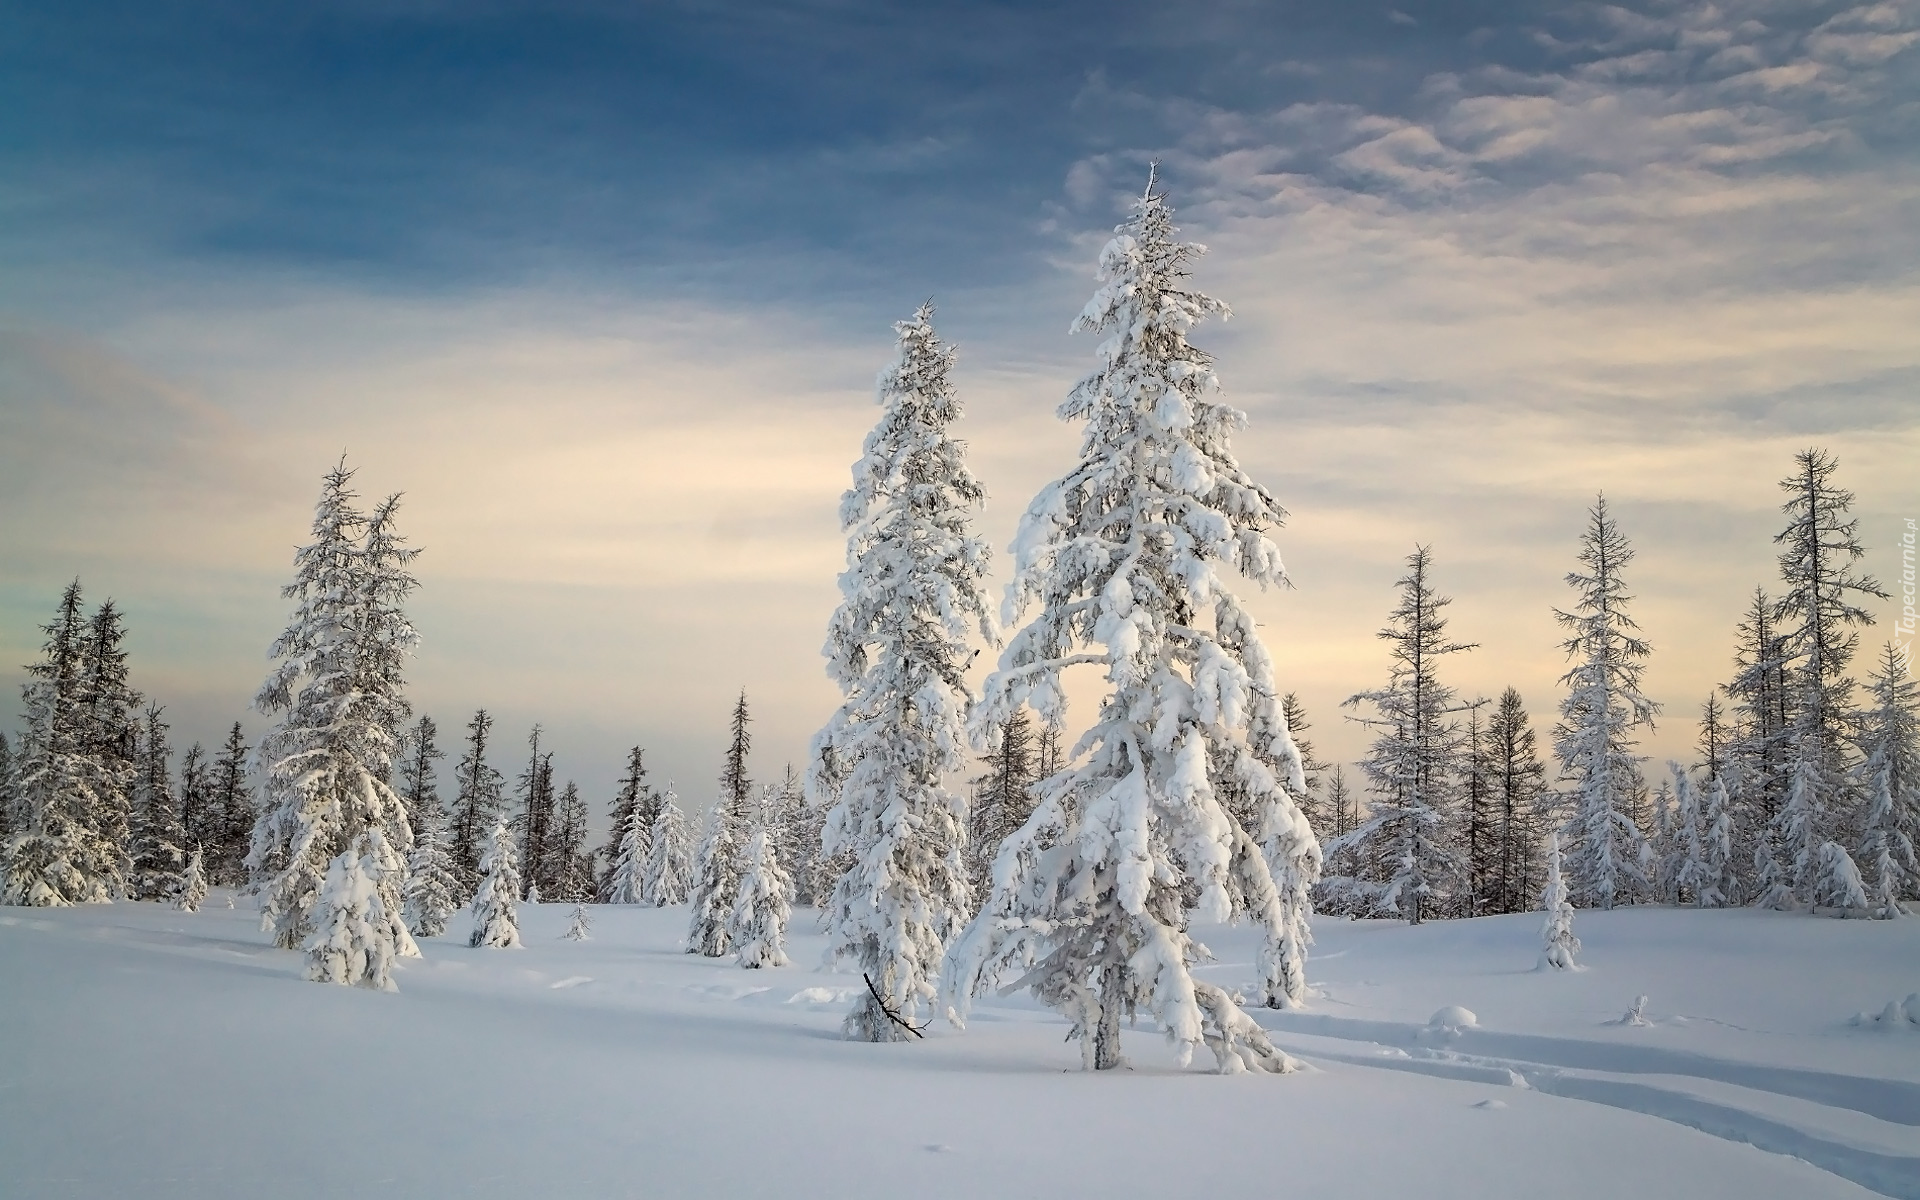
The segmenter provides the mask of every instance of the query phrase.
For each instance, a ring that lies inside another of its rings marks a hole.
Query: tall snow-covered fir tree
[[[169,726],[160,719],[163,710],[156,704],[148,704],[140,729],[134,786],[129,893],[135,899],[169,899],[179,887],[186,860],[186,837],[171,777],[171,752],[167,737]]]
[[[848,541],[840,604],[830,619],[823,655],[845,699],[813,739],[807,788],[812,804],[831,807],[824,828],[823,853],[852,860],[826,904],[829,955],[860,970],[872,987],[858,993],[844,1029],[852,1039],[900,1041],[906,1032],[889,1014],[916,1026],[931,1012],[947,942],[971,914],[965,864],[966,801],[946,780],[964,767],[967,711],[973,700],[964,679],[973,633],[991,642],[995,635],[982,588],[990,552],[971,524],[985,494],[965,465],[965,445],[949,432],[961,411],[951,380],[954,352],[932,329],[932,305],[896,325],[896,356],[878,377],[879,420],[867,437],[839,513]]]
[[[1218,401],[1211,359],[1186,341],[1194,324],[1227,308],[1187,286],[1190,265],[1202,247],[1177,241],[1170,208],[1151,175],[1146,192],[1100,255],[1100,288],[1073,326],[1103,335],[1094,372],[1073,389],[1058,415],[1085,424],[1078,464],[1038,494],[1021,521],[1006,608],[1009,626],[1037,604],[1040,613],[1009,640],[974,720],[982,732],[1029,704],[1050,728],[1063,719],[1062,672],[1081,664],[1103,667],[1108,692],[1068,766],[1048,780],[1033,815],[1003,845],[994,864],[992,895],[952,948],[943,988],[954,1016],[962,1016],[971,997],[1010,973],[1069,1019],[1090,1070],[1121,1066],[1121,1024],[1145,1009],[1184,1057],[1204,1044],[1224,1071],[1291,1067],[1226,991],[1193,976],[1208,951],[1189,934],[1191,921],[1251,918],[1266,929],[1259,973],[1277,979],[1294,930],[1263,849],[1219,803],[1216,780],[1245,788],[1265,828],[1312,840],[1293,798],[1305,790],[1300,765],[1256,624],[1222,579],[1224,566],[1265,587],[1287,582],[1279,553],[1268,537],[1285,515],[1268,492],[1241,469],[1229,446],[1245,415]]]
[[[1714,842],[1717,832],[1711,827],[1710,803],[1703,803],[1701,792],[1690,773],[1678,763],[1670,763],[1674,809],[1668,843],[1662,856],[1662,877],[1671,881],[1671,899],[1673,903],[1707,908],[1724,906],[1725,899],[1720,890],[1720,870],[1716,868]]]
[[[1566,867],[1571,895],[1581,906],[1606,908],[1641,897],[1651,885],[1652,851],[1631,813],[1643,781],[1631,731],[1651,726],[1659,707],[1642,693],[1640,679],[1651,650],[1626,609],[1630,601],[1622,573],[1634,554],[1600,496],[1589,511],[1578,557],[1582,568],[1565,577],[1578,596],[1572,611],[1555,610],[1555,617],[1568,635],[1561,648],[1575,664],[1559,681],[1568,689],[1555,730],[1555,749],[1572,808],[1566,832],[1572,842]]]
[[[674,784],[670,781],[660,797],[660,808],[649,833],[650,847],[644,870],[639,902],[662,907],[687,901],[693,885],[693,868],[690,831],[682,811],[679,807]]]
[[[400,778],[400,786],[396,789],[405,806],[410,825],[419,828],[422,813],[427,810],[442,811],[437,785],[436,761],[446,756],[437,746],[438,729],[435,721],[422,714],[404,736],[396,764]]]
[[[409,930],[417,937],[434,937],[444,932],[450,916],[464,906],[465,894],[446,849],[445,816],[436,796],[424,799],[416,814],[414,846],[408,860],[406,879],[403,891],[403,917]]]
[[[686,951],[710,957],[723,957],[730,949],[728,928],[738,887],[739,855],[739,827],[724,798],[708,814],[707,829],[694,858],[690,896],[692,911]]]
[[[1868,798],[1857,858],[1867,880],[1868,907],[1878,917],[1900,917],[1902,900],[1920,899],[1920,861],[1916,861],[1916,846],[1920,844],[1920,686],[1910,678],[1908,659],[1890,642],[1868,684],[1873,706],[1863,717],[1861,746],[1866,756],[1859,769],[1861,787]]]
[[[195,839],[196,843],[213,849],[209,870],[210,879],[236,887],[248,881],[249,875],[248,859],[252,834],[257,818],[254,793],[248,778],[251,750],[245,740],[242,724],[236,720],[211,767],[210,779],[209,828],[207,837]]]
[[[1039,780],[1035,758],[1035,731],[1030,713],[1022,707],[992,729],[987,750],[981,760],[984,771],[974,779],[968,815],[966,860],[971,895],[984,897],[991,887],[991,868],[998,849],[1007,836],[1024,825],[1035,806],[1035,786]]]
[[[97,608],[88,624],[83,665],[84,740],[97,771],[99,802],[92,817],[100,838],[115,847],[117,867],[114,896],[129,896],[130,848],[133,801],[140,769],[137,762],[139,712],[146,702],[130,685],[124,616],[110,598]]]
[[[1347,707],[1370,706],[1372,713],[1359,719],[1376,733],[1362,766],[1372,798],[1369,818],[1345,837],[1361,874],[1330,891],[1351,897],[1343,906],[1358,913],[1400,916],[1414,924],[1453,911],[1453,899],[1465,885],[1465,868],[1452,839],[1465,748],[1455,714],[1463,707],[1454,689],[1439,681],[1438,666],[1444,656],[1473,649],[1475,644],[1446,641],[1444,608],[1452,602],[1431,586],[1431,548],[1417,545],[1398,584],[1402,598],[1377,636],[1389,643],[1391,664],[1387,686],[1348,698]]]
[[[1539,757],[1536,735],[1520,694],[1510,686],[1502,693],[1489,718],[1484,749],[1485,770],[1491,795],[1492,853],[1485,880],[1486,892],[1480,912],[1497,914],[1530,911],[1539,893],[1542,832],[1547,820],[1545,768]]]
[[[555,800],[548,859],[548,879],[542,882],[541,892],[549,899],[577,903],[591,900],[594,892],[593,852],[587,846],[587,806],[576,784],[568,780]]]
[[[13,746],[4,733],[0,733],[0,871],[4,871],[5,848],[15,834],[21,831],[25,824],[18,787],[18,775]]]
[[[529,733],[527,765],[517,778],[515,788],[520,807],[513,819],[513,827],[520,837],[519,858],[526,898],[545,893],[551,899],[556,876],[551,846],[555,796],[552,782],[551,753],[543,753],[539,745],[545,730],[537,723]]]
[[[788,965],[784,934],[791,912],[792,882],[783,865],[770,818],[774,815],[764,809],[751,828],[740,856],[737,889],[728,925],[728,936],[740,967],[751,969]]]
[[[522,884],[514,850],[514,838],[503,820],[497,820],[483,845],[480,867],[480,881],[471,906],[475,924],[468,940],[471,947],[511,948],[520,946],[516,908],[522,892]]]
[[[1784,892],[1776,885],[1762,901],[1777,906],[1787,901],[1812,906],[1822,892],[1851,894],[1849,877],[1858,875],[1842,842],[1853,842],[1865,807],[1851,777],[1850,734],[1856,718],[1852,700],[1854,681],[1845,674],[1859,642],[1856,627],[1873,624],[1873,616],[1856,599],[1888,597],[1873,578],[1854,569],[1866,552],[1857,539],[1858,520],[1849,516],[1854,495],[1836,485],[1837,461],[1823,450],[1808,450],[1795,455],[1795,471],[1779,483],[1790,499],[1782,506],[1789,524],[1774,540],[1782,547],[1779,563],[1785,588],[1774,613],[1782,637],[1791,717],[1787,729],[1787,799],[1771,827],[1788,880]]]
[[[95,753],[97,740],[90,719],[87,669],[90,627],[83,610],[80,583],[76,579],[64,592],[54,621],[42,629],[47,637],[41,659],[28,666],[29,681],[23,690],[26,722],[18,758],[18,783],[23,821],[0,859],[0,903],[41,907],[109,902],[124,889],[123,845],[114,836],[114,814],[122,783]]]
[[[282,594],[295,603],[294,618],[270,650],[275,665],[255,700],[261,712],[280,717],[255,751],[265,790],[247,864],[261,882],[263,924],[280,947],[307,949],[309,979],[387,989],[393,959],[418,953],[403,920],[401,892],[413,839],[403,802],[388,783],[408,706],[403,696],[405,660],[418,639],[401,606],[417,584],[408,569],[415,555],[396,531],[397,494],[364,517],[353,508],[352,473],[342,464],[326,475],[309,543],[296,552],[296,576]]]
[[[207,869],[204,848],[209,842],[218,842],[219,824],[211,819],[216,813],[210,763],[201,744],[196,742],[182,755],[178,778],[178,792],[183,845],[203,848],[203,870]]]
[[[609,833],[610,848],[608,872],[601,891],[602,902],[629,905],[646,903],[647,864],[652,852],[652,830],[662,802],[646,784],[643,756],[639,746],[630,752],[628,771],[614,805]]]
[[[1786,676],[1786,649],[1775,618],[1777,603],[1757,588],[1736,631],[1735,673],[1724,689],[1731,703],[1731,730],[1723,775],[1732,805],[1731,812],[1736,863],[1748,865],[1739,888],[1729,898],[1733,903],[1778,902],[1786,891],[1787,877],[1775,845],[1774,822],[1785,805],[1788,777],[1787,762],[1790,704]]]
[[[478,887],[486,839],[505,813],[504,782],[501,773],[487,763],[487,743],[493,727],[493,718],[483,709],[479,709],[468,724],[464,751],[455,771],[456,796],[449,822],[449,854],[463,894],[470,894]]]
[[[606,868],[597,885],[596,894],[601,903],[638,904],[650,843],[652,823],[659,810],[659,799],[647,782],[643,748],[634,745],[630,750],[626,769],[611,807],[608,829],[608,842],[602,854],[606,861]]]

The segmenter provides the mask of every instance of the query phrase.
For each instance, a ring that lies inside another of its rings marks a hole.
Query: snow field
[[[1059,1018],[1024,997],[984,999],[964,1035],[937,1023],[924,1043],[848,1043],[837,1032],[859,980],[813,969],[824,945],[811,908],[794,911],[791,967],[756,971],[682,952],[686,908],[594,907],[592,941],[562,941],[571,905],[523,906],[524,950],[468,949],[464,916],[397,968],[399,994],[310,986],[299,953],[272,949],[254,914],[216,891],[200,914],[140,903],[0,913],[0,1194],[9,1197],[634,1197],[1161,1196],[1270,1194],[1480,1196],[1511,1186],[1554,1196],[1812,1197],[1920,1196],[1920,1038],[1850,1022],[1920,987],[1920,922],[1841,922],[1770,913],[1633,909],[1579,915],[1585,972],[1536,972],[1538,914],[1413,926],[1321,920],[1307,974],[1315,995],[1308,1013],[1254,1013],[1308,1069],[1286,1077],[1175,1071],[1169,1047],[1147,1028],[1123,1035],[1133,1071],[1086,1074]],[[1251,987],[1257,938],[1229,928],[1202,936],[1219,957],[1202,974],[1225,987]],[[1471,1010],[1476,1022],[1430,1028],[1430,1017],[1451,1005]],[[1648,1026],[1612,1025],[1644,993]]]

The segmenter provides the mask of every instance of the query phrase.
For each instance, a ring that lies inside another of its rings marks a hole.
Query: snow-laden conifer
[[[209,889],[208,880],[204,867],[203,850],[196,846],[188,856],[174,896],[175,907],[184,912],[196,912],[205,900]]]
[[[1549,834],[1546,861],[1546,882],[1541,899],[1547,917],[1542,929],[1543,945],[1540,963],[1541,968],[1575,969],[1580,943],[1573,930],[1574,913],[1562,872],[1562,853],[1559,833],[1556,829]]]
[[[1857,859],[1867,870],[1870,908],[1877,917],[1902,916],[1901,900],[1920,895],[1920,862],[1916,862],[1916,839],[1920,839],[1920,686],[1909,677],[1907,658],[1890,642],[1869,684],[1874,706],[1865,716],[1862,745],[1866,757],[1859,770],[1868,800]]]
[[[373,826],[332,859],[312,912],[312,929],[304,943],[308,981],[358,986],[379,990],[396,990],[392,977],[393,963],[413,944],[399,913],[391,910],[392,894],[376,881],[392,869],[388,864],[397,856],[385,846],[382,830]]]
[[[677,791],[670,780],[660,799],[660,808],[650,831],[650,846],[642,881],[640,902],[662,907],[686,902],[693,887],[693,863],[690,848],[690,831],[684,815],[677,803]]]
[[[602,853],[606,861],[606,868],[598,883],[596,894],[599,902],[615,904],[640,904],[646,861],[651,848],[651,829],[661,801],[647,782],[643,748],[635,746],[630,749],[626,772],[621,780],[609,814],[608,841]]]
[[[971,525],[984,493],[965,465],[965,446],[949,432],[961,411],[950,377],[955,351],[935,335],[930,303],[896,326],[896,356],[877,381],[880,418],[867,437],[839,511],[848,561],[823,653],[845,699],[812,741],[807,791],[814,806],[827,807],[822,853],[851,861],[826,904],[829,954],[862,973],[873,986],[858,992],[846,1026],[849,1037],[872,1041],[899,1040],[905,1032],[887,1013],[918,1026],[931,1009],[946,944],[971,912],[964,860],[966,802],[946,781],[964,766],[966,714],[972,699],[962,675],[972,658],[969,637],[994,638],[982,588],[990,551]]]
[[[124,887],[122,847],[112,836],[110,816],[120,784],[96,754],[88,706],[87,671],[89,625],[83,613],[81,587],[77,579],[65,589],[54,621],[42,629],[47,636],[41,660],[28,667],[29,681],[23,690],[26,723],[18,759],[23,828],[6,844],[0,863],[0,903],[45,907],[110,902]]]
[[[1782,506],[1789,524],[1774,540],[1782,547],[1779,562],[1785,589],[1775,613],[1783,639],[1791,717],[1788,728],[1788,797],[1772,828],[1781,862],[1788,870],[1790,899],[1798,904],[1832,903],[1820,897],[1847,895],[1850,881],[1859,875],[1853,863],[1839,864],[1865,810],[1848,760],[1857,716],[1852,705],[1854,681],[1845,674],[1858,644],[1857,627],[1873,624],[1873,616],[1856,600],[1888,598],[1875,580],[1854,570],[1865,551],[1857,539],[1858,520],[1848,516],[1854,496],[1836,485],[1837,461],[1823,450],[1807,450],[1795,455],[1795,471],[1779,483],[1790,499]],[[1777,886],[1769,900],[1782,900]]]
[[[0,872],[4,871],[6,847],[15,835],[24,829],[25,821],[18,786],[18,775],[14,747],[4,733],[0,733]]]
[[[408,928],[417,937],[433,937],[443,933],[452,914],[463,907],[463,891],[445,847],[445,819],[436,796],[423,801],[417,815],[419,823],[404,886],[404,918]]]
[[[1346,706],[1369,705],[1372,714],[1360,718],[1376,735],[1361,766],[1370,780],[1370,817],[1346,836],[1341,852],[1352,849],[1358,877],[1335,882],[1332,889],[1348,911],[1402,917],[1414,925],[1458,907],[1450,903],[1465,883],[1466,873],[1452,836],[1458,805],[1457,781],[1464,772],[1464,743],[1455,714],[1462,708],[1455,691],[1439,679],[1438,664],[1443,657],[1475,648],[1473,644],[1446,641],[1444,609],[1452,602],[1431,586],[1431,548],[1417,545],[1399,582],[1402,597],[1378,636],[1390,644],[1390,674],[1386,687],[1349,697]]]
[[[792,881],[783,864],[765,812],[752,828],[741,854],[737,891],[728,926],[728,936],[740,967],[752,969],[787,965],[785,930],[791,913]]]
[[[568,928],[563,935],[564,940],[577,941],[590,940],[590,919],[584,902],[576,902],[571,909]]]
[[[131,839],[131,868],[128,878],[129,894],[136,899],[164,900],[172,897],[180,886],[185,860],[186,837],[179,804],[172,787],[167,725],[160,720],[161,707],[150,703],[140,728],[133,796]]]
[[[1788,780],[1789,692],[1786,680],[1787,652],[1775,618],[1777,603],[1756,587],[1746,612],[1736,628],[1735,676],[1723,689],[1730,700],[1730,726],[1723,777],[1728,794],[1735,863],[1729,902],[1774,907],[1786,901],[1787,877],[1774,847],[1773,822],[1785,804]]]
[[[1226,306],[1187,288],[1189,265],[1202,248],[1176,240],[1171,210],[1150,176],[1148,189],[1100,257],[1101,286],[1074,326],[1104,335],[1095,372],[1076,386],[1058,413],[1086,424],[1077,465],[1038,494],[1021,521],[1007,606],[1009,625],[1037,603],[1040,613],[1009,640],[975,720],[982,732],[1029,704],[1049,728],[1062,723],[1062,673],[1081,663],[1104,668],[1108,693],[1065,769],[1052,776],[1027,823],[1003,843],[993,868],[993,894],[951,950],[944,992],[957,1017],[974,994],[1009,975],[1068,1017],[1091,1070],[1120,1066],[1120,1026],[1144,1009],[1184,1056],[1204,1044],[1224,1071],[1289,1067],[1227,993],[1193,977],[1208,951],[1189,935],[1191,921],[1250,917],[1265,924],[1269,948],[1282,942],[1281,909],[1266,856],[1218,801],[1215,779],[1245,788],[1257,813],[1273,806],[1294,814],[1305,783],[1255,623],[1221,578],[1226,565],[1264,587],[1286,582],[1279,554],[1268,537],[1284,513],[1238,464],[1229,445],[1245,416],[1214,398],[1217,383],[1209,357],[1187,343],[1187,330]]]
[[[1634,555],[1601,496],[1590,510],[1578,557],[1583,568],[1565,576],[1579,597],[1572,611],[1555,610],[1556,619],[1569,633],[1561,648],[1576,663],[1560,681],[1568,690],[1555,731],[1555,747],[1573,811],[1567,832],[1572,841],[1566,865],[1571,895],[1583,906],[1605,908],[1633,900],[1651,886],[1652,850],[1631,814],[1642,780],[1631,731],[1642,725],[1650,729],[1659,707],[1641,692],[1640,679],[1651,650],[1628,613],[1623,571]]]
[[[1715,817],[1703,810],[1700,792],[1689,772],[1678,763],[1670,763],[1675,801],[1674,811],[1673,862],[1670,872],[1674,882],[1674,902],[1699,907],[1719,907],[1725,902],[1720,890],[1722,868],[1717,866],[1715,860],[1725,861],[1715,845],[1716,837],[1724,837],[1724,829],[1716,832],[1710,823]]]
[[[693,862],[693,883],[690,896],[692,911],[686,951],[708,957],[723,957],[730,947],[728,928],[738,888],[739,854],[739,830],[726,802],[716,803],[709,814],[707,829]]]
[[[605,903],[628,905],[645,903],[647,867],[652,851],[652,830],[645,805],[634,804],[625,814],[624,828],[615,828],[616,847],[605,894]]]
[[[247,881],[249,873],[247,862],[256,816],[253,791],[248,780],[248,762],[251,751],[245,740],[242,724],[236,720],[211,767],[208,815],[209,833],[196,841],[210,848],[208,859],[209,876],[213,881],[238,886]]]
[[[406,547],[394,527],[400,498],[391,496],[366,517],[353,508],[352,473],[342,464],[326,475],[309,543],[295,552],[296,575],[282,595],[295,602],[294,618],[270,650],[276,664],[255,700],[259,710],[280,717],[256,750],[265,792],[247,863],[261,887],[263,925],[281,948],[308,947],[310,979],[388,987],[386,964],[391,958],[419,954],[402,918],[401,891],[412,838],[403,802],[388,783],[403,721],[408,714],[401,669],[418,638],[400,606],[417,584],[407,568],[417,552]]]
[[[1730,903],[1738,885],[1734,856],[1732,810],[1728,790],[1720,776],[1709,777],[1705,790],[1705,810],[1703,816],[1703,870],[1694,903],[1700,907],[1718,907]]]
[[[1864,882],[1852,858],[1845,848],[1836,842],[1827,841],[1815,851],[1817,864],[1814,875],[1813,904],[1835,909],[1841,916],[1856,916],[1869,912],[1870,902]]]
[[[521,945],[517,925],[516,904],[522,887],[514,847],[514,839],[505,822],[498,820],[483,847],[480,865],[480,883],[471,907],[475,923],[468,943],[474,947],[512,948]]]
[[[505,811],[504,781],[500,772],[486,762],[487,744],[494,722],[492,716],[481,708],[469,722],[465,748],[455,770],[456,796],[449,824],[449,854],[462,886],[462,895],[477,890],[486,839]]]

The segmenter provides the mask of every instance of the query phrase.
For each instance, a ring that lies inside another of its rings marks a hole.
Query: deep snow
[[[1170,1049],[1149,1029],[1129,1034],[1134,1070],[1086,1075],[1058,1017],[1022,998],[983,1001],[965,1034],[937,1025],[924,1042],[878,1046],[841,1041],[837,1025],[859,978],[821,972],[812,909],[794,913],[793,967],[753,971],[681,952],[686,909],[594,908],[591,941],[564,942],[569,905],[523,907],[524,950],[468,949],[465,914],[398,971],[398,995],[305,983],[299,954],[271,949],[253,914],[217,892],[197,915],[142,903],[55,910],[0,909],[0,1197],[582,1196],[621,1197],[1329,1196],[1781,1197],[1920,1196],[1920,1024],[1851,1021],[1920,989],[1920,921],[1848,922],[1772,913],[1634,909],[1578,915],[1583,972],[1537,972],[1538,914],[1419,926],[1320,920],[1308,973],[1316,994],[1308,1014],[1255,1013],[1306,1067],[1296,1075],[1223,1077],[1173,1069]],[[1220,958],[1205,974],[1224,985],[1251,984],[1253,940],[1244,930],[1205,936]],[[1475,1022],[1428,1023],[1448,1005],[1470,1009]],[[1643,993],[1647,1025],[1616,1023]]]

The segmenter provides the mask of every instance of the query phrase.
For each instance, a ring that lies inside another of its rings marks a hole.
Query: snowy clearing
[[[398,995],[305,983],[301,954],[273,949],[253,914],[218,891],[197,915],[143,903],[0,913],[0,1192],[9,1197],[634,1196],[1154,1196],[1274,1194],[1480,1196],[1512,1185],[1559,1197],[1920,1197],[1920,1025],[1854,1020],[1920,989],[1920,921],[1840,922],[1764,912],[1637,909],[1579,914],[1585,971],[1536,972],[1539,914],[1426,924],[1318,922],[1310,1013],[1254,1012],[1305,1069],[1285,1077],[1176,1071],[1166,1044],[1146,1029],[1124,1035],[1133,1071],[1088,1075],[1059,1018],[1021,998],[983,1001],[965,1034],[937,1024],[923,1043],[844,1042],[837,1031],[859,980],[814,970],[822,943],[812,910],[795,911],[791,968],[750,971],[681,952],[686,908],[595,907],[590,941],[563,942],[570,905],[523,907],[524,950],[468,949],[464,916],[398,970]],[[1244,930],[1214,930],[1208,979],[1250,988],[1256,940]],[[1646,1025],[1618,1023],[1641,994]],[[1474,1019],[1431,1022],[1454,1005]]]

